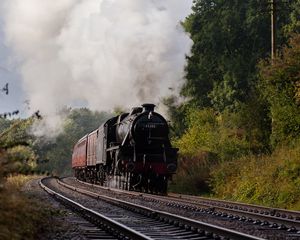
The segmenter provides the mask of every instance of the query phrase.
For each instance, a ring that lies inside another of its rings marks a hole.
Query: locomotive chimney
[[[156,105],[147,103],[146,103],[142,105],[143,109],[143,112],[153,112]]]

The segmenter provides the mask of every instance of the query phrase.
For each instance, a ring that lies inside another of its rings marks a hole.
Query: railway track
[[[299,232],[299,238],[300,236],[300,211],[292,211],[283,209],[273,208],[250,204],[214,199],[205,198],[201,197],[185,195],[177,194],[169,194],[169,198],[179,199],[184,202],[194,204],[211,207],[215,214],[223,214],[227,212],[227,217],[236,217],[237,214],[241,218],[251,218],[255,224],[270,225],[270,227],[282,229],[286,230],[290,232]]]
[[[42,188],[58,201],[82,217],[85,221],[78,221],[77,224],[81,225],[87,239],[134,239],[141,240],[150,239],[145,236],[111,219],[91,209],[86,207],[79,203],[67,197],[52,189],[54,187],[48,182],[49,178],[43,178],[39,183]]]
[[[77,212],[83,215],[94,224],[118,239],[208,239],[262,239],[256,237],[220,227],[162,211],[158,211],[150,208],[118,199],[98,194],[81,188],[75,187],[60,181],[52,178],[41,180],[41,186],[57,199],[73,209]]]
[[[146,201],[159,203],[175,209],[181,209],[192,212],[200,212],[216,216],[223,218],[255,225],[260,228],[270,232],[277,232],[281,236],[285,236],[290,239],[300,239],[300,212],[294,211],[290,211],[282,209],[270,208],[254,205],[223,201],[224,200],[218,200],[186,195],[169,194],[171,196],[160,196],[134,192],[130,192],[116,189],[111,189],[87,183],[79,182],[96,189],[98,188],[107,191],[114,192],[120,195],[130,195],[136,198],[140,198]],[[285,239],[285,237],[280,237],[277,239]]]

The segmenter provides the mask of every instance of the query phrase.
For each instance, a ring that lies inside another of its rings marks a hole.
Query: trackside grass
[[[281,147],[276,150],[270,155],[252,156],[247,156],[233,161],[221,163],[217,169],[212,172],[212,186],[216,197],[250,203],[261,204],[266,206],[283,208],[296,210],[300,210],[300,146],[298,145],[292,148],[290,147]]]
[[[47,220],[47,216],[49,215],[49,211],[44,208],[42,204],[36,200],[31,198],[21,191],[22,186],[28,181],[35,177],[29,176],[18,175],[9,177],[0,190],[0,239],[4,240],[19,239],[37,239],[37,235]]]

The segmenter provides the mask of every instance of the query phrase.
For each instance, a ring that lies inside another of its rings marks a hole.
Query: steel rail
[[[193,196],[183,195],[179,195],[178,198],[175,194],[175,198],[173,194],[169,196],[171,198],[178,199],[184,202],[196,205],[204,206],[203,205],[210,206],[211,210],[230,213],[231,214],[238,214],[242,217],[246,216],[273,223],[285,224],[291,228],[296,228],[300,231],[300,212],[281,209],[275,208],[265,207],[257,205],[228,201],[215,199],[211,199]],[[204,201],[202,203],[198,201]]]
[[[265,225],[269,224],[276,227],[276,224],[280,224],[277,227],[280,228],[289,227],[290,230],[295,231],[300,230],[300,222],[297,218],[297,214],[300,219],[300,212],[281,209],[275,208],[270,208],[257,205],[234,202],[222,200],[205,198],[201,197],[186,195],[182,195],[170,194],[167,196],[152,195],[147,193],[142,193],[132,192],[106,187],[101,186],[94,184],[83,182],[77,179],[76,180],[80,183],[103,189],[105,190],[128,194],[136,196],[140,196],[145,198],[154,199],[162,202],[165,201],[170,201],[170,199],[183,203],[188,205],[182,205],[182,207],[198,210],[198,207],[205,209],[212,214],[217,214],[225,216],[229,218],[234,218],[246,221],[246,218],[250,219],[257,224],[261,224]],[[223,206],[217,205],[212,203],[224,204]],[[175,207],[180,204],[174,202]],[[282,214],[286,214],[287,217],[282,217]],[[199,200],[204,202],[200,203]],[[290,216],[293,215],[293,218]],[[279,215],[277,214],[282,213]]]
[[[98,224],[101,223],[105,226],[106,229],[113,229],[115,233],[116,232],[117,232],[119,236],[124,236],[123,235],[131,239],[136,240],[151,240],[153,239],[132,229],[107,217],[91,209],[87,208],[80,204],[56,192],[48,187],[44,184],[43,185],[43,180],[48,179],[50,178],[44,178],[39,181],[39,185],[47,192],[54,197],[59,199],[65,203],[67,205],[75,209],[81,213],[86,215],[95,219]],[[90,221],[94,224],[95,224],[95,221]]]
[[[204,198],[204,197],[188,195],[180,194],[169,193],[168,196],[182,199],[186,199],[190,200],[192,199],[196,201],[200,201],[198,200],[204,201],[208,201],[228,205],[228,204],[232,204],[236,206],[245,207],[251,207],[262,210],[263,211],[268,211],[271,213],[276,215],[277,213],[284,214],[287,216],[292,216],[296,219],[298,218],[300,221],[300,211],[289,210],[264,206],[257,205],[238,202],[230,201],[223,200],[211,198]]]
[[[231,205],[231,207],[228,206],[229,203],[224,202],[228,205],[226,206],[222,206],[209,203],[209,200],[203,203],[187,199],[188,198],[182,198],[168,197],[168,198],[157,196],[146,196],[146,198],[151,198],[155,199],[159,201],[168,201],[172,200],[179,201],[179,203],[172,203],[176,206],[180,204],[188,204],[181,207],[191,208],[189,209],[199,210],[199,208],[206,208],[206,210],[212,214],[218,215],[222,215],[230,218],[234,218],[245,221],[248,219],[252,219],[252,221],[258,224],[266,225],[269,224],[275,227],[277,223],[280,224],[279,228],[289,227],[290,230],[297,231],[296,229],[300,230],[300,221],[286,217],[286,218],[281,217],[276,215],[277,214],[272,215],[269,213],[267,214],[265,209],[260,212],[256,209],[250,209],[252,208],[247,209],[248,205],[243,205],[243,209],[237,205]],[[263,209],[263,207],[260,208]]]
[[[264,238],[261,238],[221,227],[215,225],[202,222],[184,217],[169,213],[152,209],[147,207],[142,206],[122,200],[106,196],[100,195],[96,193],[86,190],[77,188],[63,182],[57,179],[58,183],[67,188],[72,190],[86,195],[98,199],[100,199],[111,204],[114,204],[133,211],[156,218],[161,219],[159,220],[177,224],[181,224],[187,229],[197,229],[208,232],[208,234],[215,234],[234,240],[261,240]]]

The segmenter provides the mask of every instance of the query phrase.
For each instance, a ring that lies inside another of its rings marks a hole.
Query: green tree
[[[284,28],[286,36],[289,36],[293,34],[294,33],[300,33],[300,0],[295,0],[290,2],[292,2],[291,9],[292,7],[292,10],[290,14],[290,23],[285,26]]]
[[[167,113],[168,117],[172,120],[170,126],[170,136],[171,138],[175,138],[182,135],[186,129],[188,125],[187,120],[186,122],[186,117],[188,114],[190,108],[192,108],[191,104],[187,103],[179,103],[178,98],[173,95],[171,96],[163,99],[163,103],[167,108]]]
[[[69,110],[67,117],[64,122],[63,127],[63,132],[56,137],[56,139],[48,139],[45,137],[37,139],[34,145],[39,157],[39,164],[38,169],[41,171],[45,171],[53,173],[58,175],[71,173],[71,160],[73,148],[75,144],[80,138],[89,133],[97,128],[106,120],[110,117],[110,114],[103,112],[94,112],[86,108],[77,109]]]
[[[36,157],[35,153],[32,148],[32,144],[34,140],[34,136],[30,135],[30,129],[34,120],[31,116],[30,118],[26,119],[7,120],[1,121],[0,129],[2,129],[0,136],[0,144],[2,153],[0,157],[0,167],[4,169],[2,170],[6,173],[1,175],[6,178],[9,174],[16,173],[20,173],[27,174],[35,170],[36,164]]]
[[[200,107],[213,107],[218,111],[222,111],[227,108],[234,109],[238,107],[238,103],[247,101],[253,85],[256,85],[257,75],[256,65],[260,59],[269,55],[270,49],[270,14],[268,10],[268,1],[252,0],[239,1],[237,0],[195,0],[193,8],[193,12],[186,20],[183,24],[186,30],[191,36],[194,43],[191,56],[187,58],[188,62],[186,69],[186,82],[182,90],[184,96],[188,97]],[[288,17],[285,12],[279,12],[278,20],[278,33],[279,45],[286,40],[282,38],[282,26],[288,22]],[[285,7],[290,7],[287,3]]]
[[[290,142],[299,137],[300,131],[300,33],[290,39],[289,45],[284,48],[282,52],[282,56],[272,61],[265,61],[260,64],[261,84],[261,90],[270,105],[270,112],[272,120],[272,129],[271,140],[274,147],[279,143]]]
[[[26,119],[21,119],[11,120],[9,125],[6,124],[8,123],[4,123],[4,125],[8,126],[5,130],[3,125],[3,130],[0,135],[0,143],[1,147],[6,148],[15,147],[13,146],[22,145],[28,146],[26,145],[31,145],[34,139],[34,135],[30,134],[30,129],[34,120],[35,119],[31,117]]]
[[[1,133],[6,129],[12,124],[12,121],[4,118],[0,118],[0,133]]]

